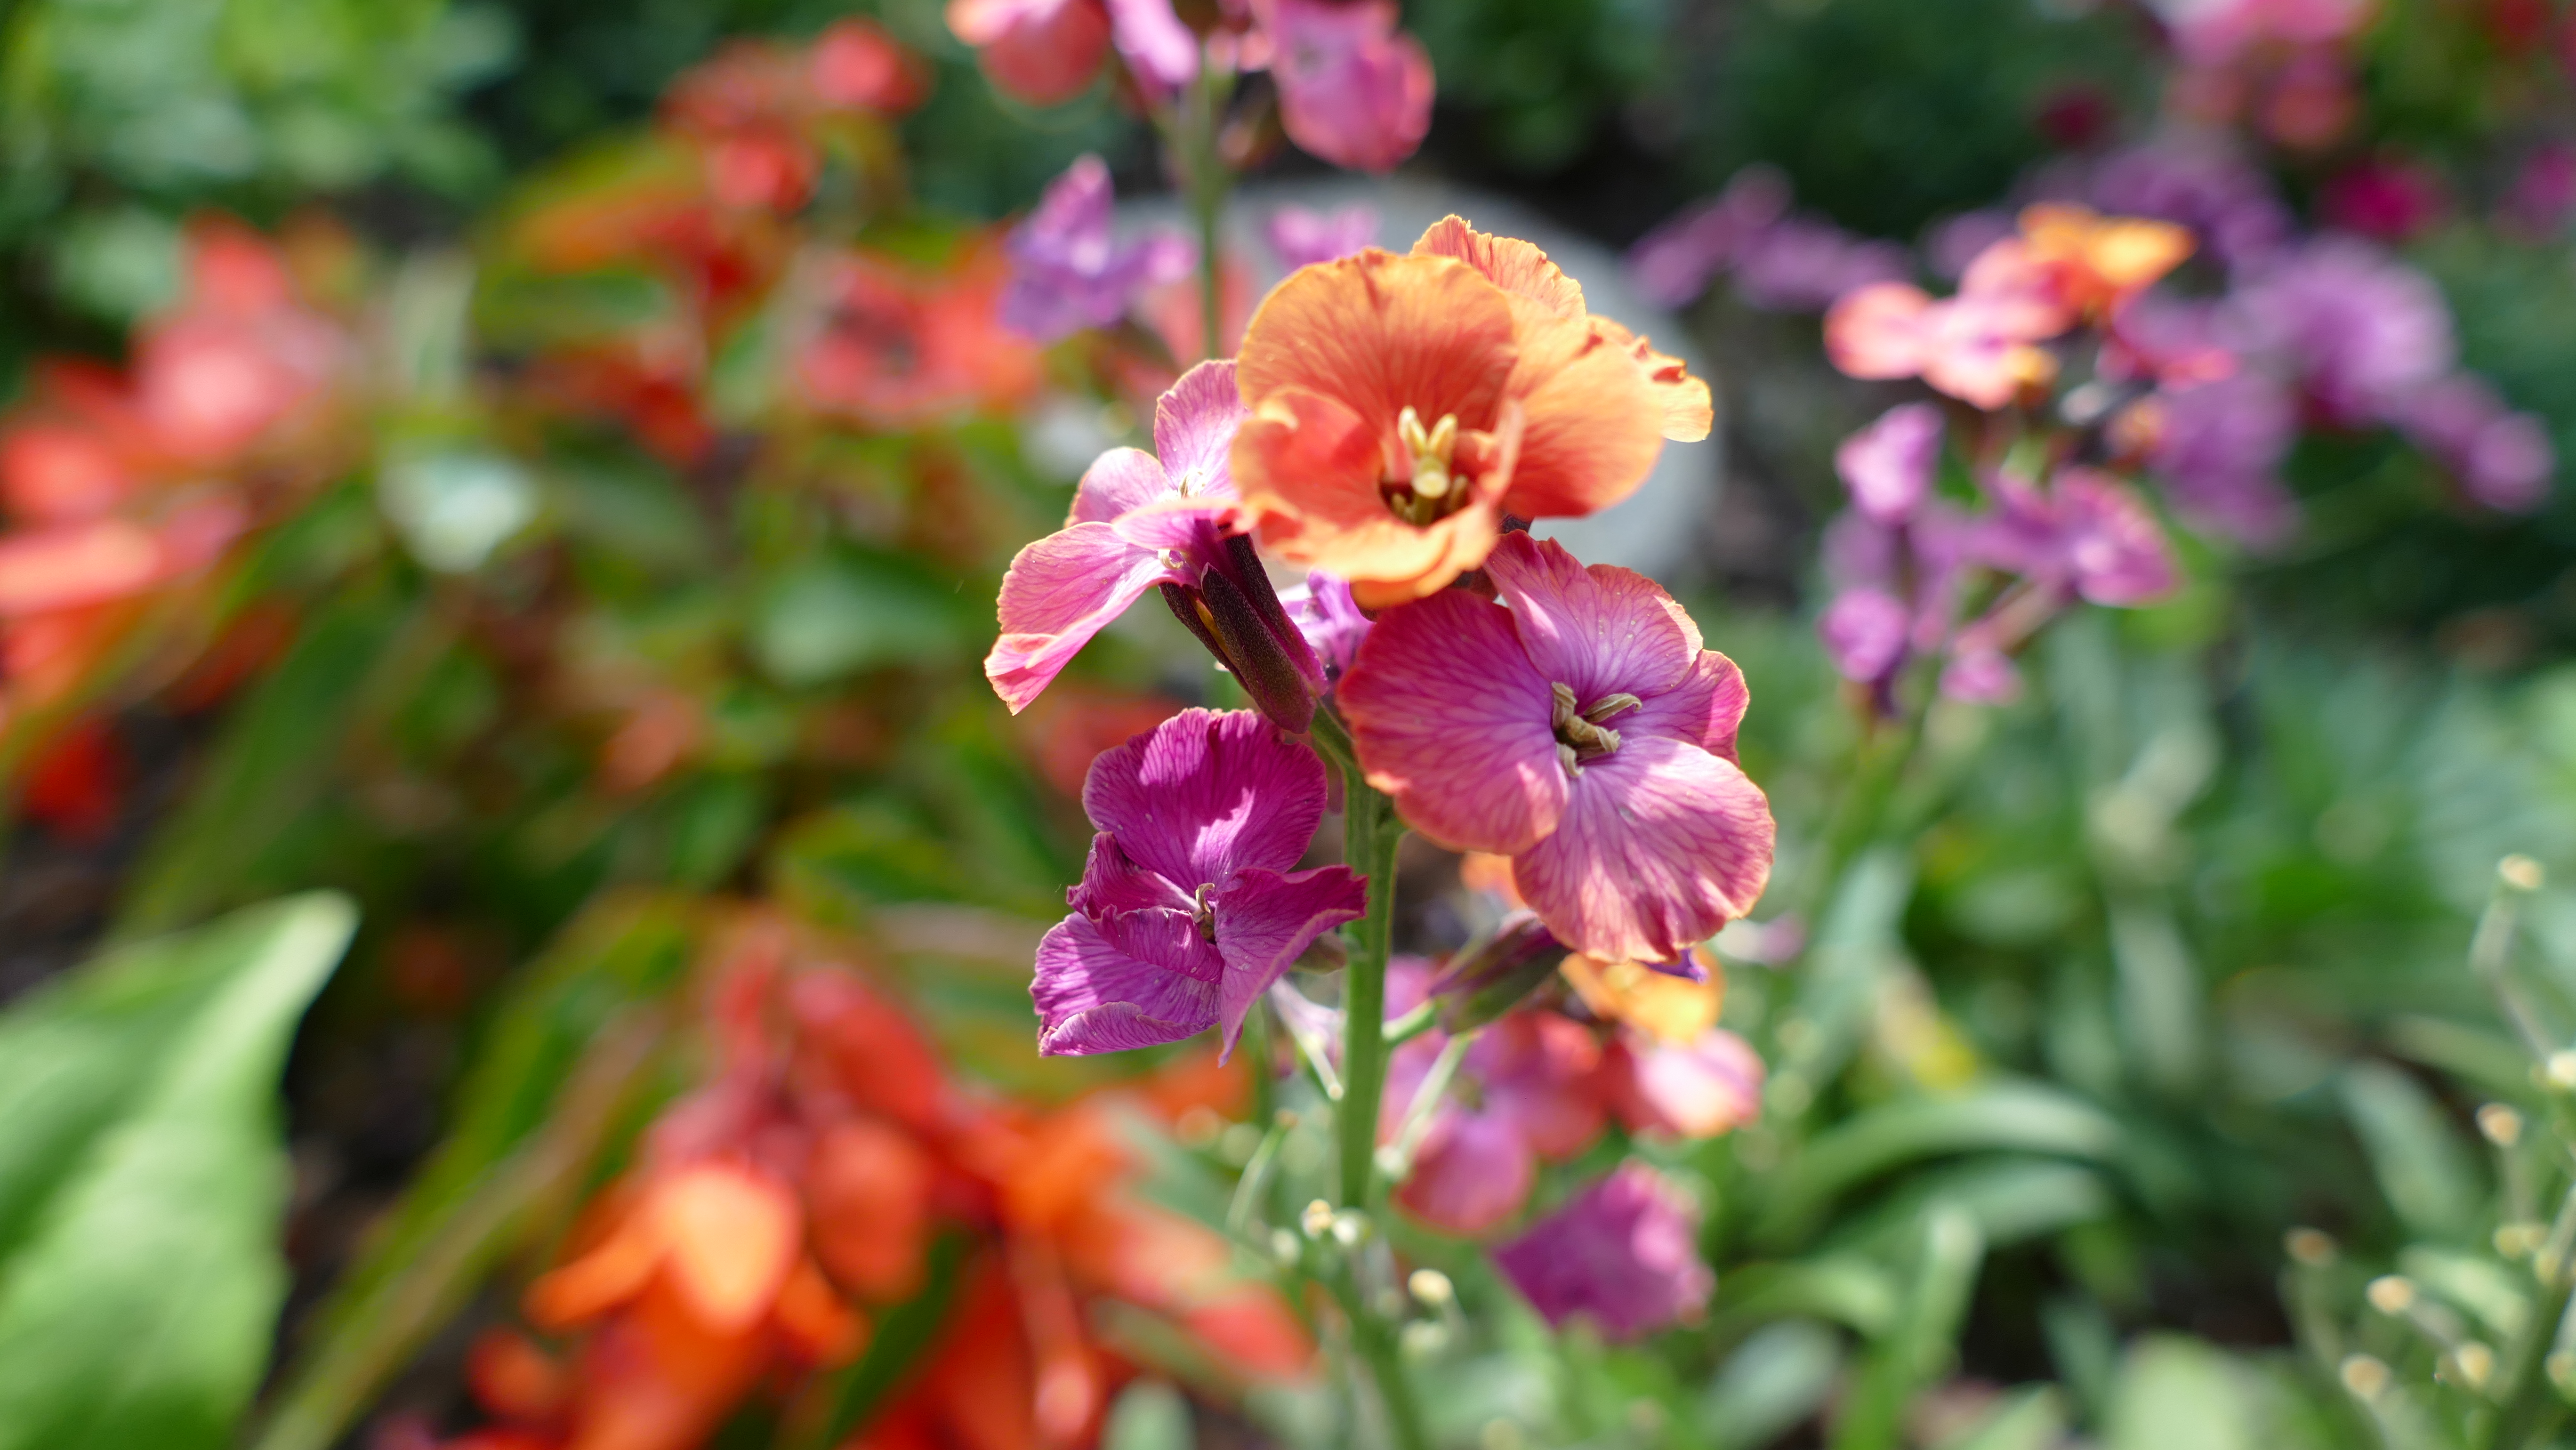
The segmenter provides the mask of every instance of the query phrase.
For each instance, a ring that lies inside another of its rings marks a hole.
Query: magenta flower
[[[1517,1213],[1528,1197],[1539,1163],[1570,1161],[1595,1143],[1607,1126],[1607,1106],[1598,1093],[1602,1051],[1589,1030],[1559,1013],[1533,1009],[1512,1012],[1489,1026],[1466,1051],[1451,1095],[1434,1107],[1408,1175],[1394,1197],[1416,1219],[1456,1235],[1482,1234]],[[1414,1098],[1447,1039],[1436,1029],[1398,1048],[1391,1062],[1381,1119],[1381,1138],[1390,1138],[1402,1125]],[[1390,965],[1387,1002],[1390,1018],[1411,1009],[1434,984],[1429,965],[1416,960]]]
[[[1196,264],[1195,247],[1177,232],[1162,229],[1124,244],[1115,238],[1112,188],[1108,169],[1097,155],[1084,155],[1047,187],[1037,208],[1011,234],[1006,245],[1014,271],[999,303],[1002,326],[1040,343],[1052,342],[1082,329],[1116,323],[1142,288],[1186,276]]]
[[[1718,196],[1694,205],[1653,229],[1631,249],[1626,260],[1631,280],[1647,299],[1663,307],[1678,308],[1697,298],[1719,272],[1733,265],[1748,242],[1786,215],[1791,194],[1785,177],[1774,166],[1752,165],[1736,172]]]
[[[1348,582],[1323,571],[1310,571],[1304,583],[1282,592],[1281,599],[1304,639],[1334,678],[1348,672],[1373,622],[1357,605]]]
[[[2248,371],[2186,388],[2165,388],[2154,399],[2160,421],[2148,459],[2179,511],[2191,522],[2259,548],[2279,543],[2296,527],[2296,505],[2276,472],[2297,436],[2296,404],[2283,386],[2261,372]]]
[[[2393,417],[2409,394],[2449,372],[2456,354],[2450,315],[2437,287],[2423,274],[2367,244],[2347,238],[2327,238],[2276,258],[2236,291],[2235,303],[2255,339],[2295,365],[2308,392],[2340,423],[2361,424]]]
[[[1929,492],[1940,451],[1944,423],[1937,405],[1918,402],[1899,405],[1837,447],[1834,464],[1859,510],[1879,524],[1896,525],[1910,517]]]
[[[1269,0],[1265,25],[1275,49],[1271,65],[1285,131],[1300,148],[1339,167],[1376,173],[1388,172],[1418,149],[1428,129],[1435,84],[1429,57],[1417,39],[1397,31],[1398,10],[1393,0]]]
[[[1888,679],[1906,657],[1914,624],[1913,612],[1903,602],[1882,588],[1861,584],[1838,594],[1819,619],[1818,634],[1835,669],[1847,679],[1865,683]]]
[[[1230,446],[1245,411],[1235,384],[1232,360],[1194,366],[1157,402],[1154,455],[1123,447],[1102,455],[1083,476],[1066,527],[1021,549],[1004,577],[998,601],[1000,635],[984,663],[987,677],[1014,713],[1026,707],[1095,635],[1153,587],[1273,719],[1293,730],[1305,729],[1325,679],[1322,665],[1281,606],[1242,527],[1229,465]]]
[[[1497,1266],[1550,1324],[1560,1326],[1578,1317],[1589,1318],[1611,1340],[1629,1340],[1697,1317],[1715,1288],[1715,1278],[1696,1250],[1697,1208],[1685,1194],[1646,1164],[1627,1162],[1493,1255]]]
[[[1377,211],[1365,204],[1355,203],[1326,212],[1295,206],[1283,206],[1271,212],[1265,223],[1265,239],[1274,256],[1289,271],[1353,255],[1375,243],[1380,221]]]
[[[1291,871],[1311,841],[1326,806],[1324,767],[1311,751],[1256,714],[1191,709],[1096,759],[1082,792],[1086,812],[1097,829],[1083,879],[1067,895],[1073,910],[1039,945],[1032,994],[1039,1014],[1041,1053],[1082,1056],[1178,1041],[1216,1025],[1229,1054],[1253,1004],[1321,933],[1362,915],[1368,883],[1343,866]]]
[[[2151,602],[2170,594],[2178,582],[2167,539],[2153,513],[2135,493],[2108,474],[2078,466],[2059,470],[2046,493],[2008,476],[1997,476],[1988,483],[2000,506],[1994,515],[1978,523],[1973,548],[1978,561],[2101,605],[2129,607]]]
[[[1751,906],[1763,890],[1773,855],[1774,825],[1764,796],[1736,764],[1734,738],[1747,698],[1740,671],[1724,655],[1703,649],[1698,628],[1662,588],[1627,569],[1583,566],[1559,545],[1512,532],[1501,539],[1485,565],[1501,603],[1453,589],[1382,612],[1338,690],[1370,783],[1392,795],[1412,827],[1450,847],[1510,855],[1519,894],[1567,947],[1608,960],[1670,961]]]

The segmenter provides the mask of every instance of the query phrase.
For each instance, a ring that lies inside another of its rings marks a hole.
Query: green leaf
[[[2383,1063],[2363,1062],[2346,1071],[2341,1083],[2343,1100],[2388,1202],[2413,1232],[2436,1238],[2455,1238],[2468,1232],[2479,1209],[2482,1175],[2470,1153],[2428,1094],[2413,1079]]]
[[[276,1243],[288,1179],[276,1126],[276,1082],[297,1022],[344,950],[357,920],[354,905],[336,894],[311,894],[243,911],[185,935],[135,944],[98,961],[0,1019],[0,1254],[0,1450],[182,1450],[222,1444],[261,1376],[287,1274]]]
[[[1843,1410],[1833,1441],[1834,1450],[1896,1450],[1907,1405],[1946,1371],[1957,1353],[1956,1342],[1984,1258],[1985,1244],[1970,1213],[1954,1204],[1936,1201],[1921,1218],[1913,1278],[1903,1310],[1890,1332],[1872,1347],[1854,1391]]]
[[[1190,1450],[1197,1443],[1187,1402],[1167,1381],[1142,1377],[1129,1385],[1114,1403],[1101,1436],[1101,1450]]]
[[[1823,1219],[1823,1211],[1842,1194],[1898,1166],[1929,1157],[1985,1149],[2107,1159],[2119,1149],[2123,1135],[2117,1122],[2072,1095],[2032,1084],[2000,1084],[1958,1097],[1909,1099],[1875,1108],[1817,1138],[1777,1176],[1759,1235],[1773,1245],[1795,1241]]]
[[[1722,1450],[1749,1450],[1766,1444],[1814,1414],[1826,1402],[1843,1361],[1840,1339],[1831,1329],[1810,1319],[1788,1319],[1758,1331],[1730,1356],[1702,1398],[1697,1419],[1701,1430]]]
[[[821,684],[872,667],[944,659],[961,653],[970,641],[956,590],[943,584],[914,561],[895,556],[862,555],[853,551],[818,560],[781,578],[769,588],[756,611],[751,628],[751,647],[762,668],[779,683],[796,686]]]
[[[1963,1435],[1940,1443],[1939,1450],[2050,1450],[2063,1442],[2066,1420],[2062,1394],[2052,1386],[2037,1386],[2014,1393]]]
[[[2145,1339],[2129,1352],[2114,1393],[2105,1438],[2109,1450],[2171,1450],[2184,1445],[2199,1450],[2251,1450],[2256,1443],[2253,1408],[2226,1355],[2201,1341],[2170,1335]]]

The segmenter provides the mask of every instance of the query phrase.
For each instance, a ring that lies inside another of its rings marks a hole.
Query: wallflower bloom
[[[1354,204],[1326,212],[1286,205],[1271,212],[1264,225],[1265,240],[1281,264],[1291,271],[1353,255],[1374,244],[1379,225],[1378,212],[1364,204]]]
[[[1097,155],[1085,155],[1048,186],[1037,209],[1011,233],[1007,244],[1013,273],[999,305],[1002,325],[1037,342],[1052,342],[1082,329],[1116,323],[1142,288],[1183,277],[1196,265],[1195,247],[1186,238],[1164,229],[1123,245],[1115,239],[1112,185],[1106,166]]]
[[[1568,1203],[1565,1207],[1495,1253],[1495,1263],[1549,1323],[1560,1326],[1579,1316],[1591,1319],[1608,1339],[1628,1340],[1693,1318],[1704,1308],[1716,1281],[1694,1246],[1698,1212],[1687,1196],[1647,1165],[1630,1161]]]
[[[946,14],[948,26],[960,41],[976,49],[978,61],[993,84],[1019,100],[1035,105],[1053,105],[1072,99],[1088,87],[1101,66],[1111,40],[1111,20],[1100,0],[950,0]]]
[[[1292,562],[1323,568],[1349,581],[1361,605],[1376,608],[1429,594],[1484,561],[1506,513],[1529,518],[1586,514],[1626,497],[1650,471],[1664,439],[1704,438],[1711,418],[1707,386],[1619,325],[1586,312],[1580,289],[1529,243],[1477,233],[1453,216],[1430,229],[1407,257],[1373,250],[1291,275],[1263,304],[1247,330],[1237,378],[1252,414],[1235,444],[1234,471],[1264,541]]]
[[[1325,679],[1322,663],[1287,616],[1239,527],[1240,508],[1229,466],[1229,450],[1244,410],[1235,386],[1233,362],[1211,361],[1194,366],[1157,402],[1154,455],[1126,447],[1106,452],[1085,474],[1064,528],[1021,549],[1005,576],[997,603],[1001,632],[985,663],[986,676],[1014,713],[1028,706],[1090,639],[1158,584],[1178,615],[1275,719],[1292,729],[1304,729]]]
[[[1703,649],[1697,627],[1658,585],[1628,570],[1579,564],[1563,547],[1518,533],[1505,537],[1486,563],[1501,603],[1452,590],[1383,613],[1338,691],[1371,784],[1391,794],[1413,827],[1449,847],[1511,855],[1515,888],[1563,944],[1605,960],[1670,961],[1748,909],[1761,893],[1772,862],[1774,827],[1764,796],[1735,763],[1735,733],[1747,699],[1740,671],[1721,654]]]
[[[2339,423],[2362,424],[2393,416],[2410,394],[2449,371],[2457,353],[2448,308],[2430,278],[2364,242],[2330,236],[2273,258],[2237,289],[2234,306],[2254,340],[2296,367],[2307,392]]]
[[[1572,1019],[1551,1011],[1522,1009],[1499,1019],[1476,1039],[1459,1066],[1459,1081],[1472,1090],[1472,1101],[1451,1099],[1436,1105],[1397,1201],[1414,1217],[1452,1234],[1482,1234],[1519,1211],[1535,1181],[1537,1163],[1569,1161],[1591,1146],[1606,1128],[1607,1115],[1600,1091],[1601,1048],[1591,1033]],[[1390,1065],[1382,1135],[1398,1126],[1446,1039],[1436,1031],[1403,1045]],[[1390,1010],[1419,998],[1421,988],[1401,993],[1390,974]]]
[[[2055,376],[2055,360],[2033,344],[2061,329],[2027,307],[1963,288],[1957,296],[1937,301],[1912,284],[1892,281],[1870,284],[1836,300],[1824,321],[1827,357],[1846,375],[1867,379],[1896,379],[1919,376],[1932,387],[1986,410],[2004,408],[2026,387],[2046,383]]]
[[[1262,19],[1275,50],[1270,68],[1278,89],[1281,121],[1291,140],[1302,149],[1339,167],[1379,173],[1391,170],[1417,149],[1428,130],[1435,83],[1429,57],[1417,39],[1397,31],[1398,11],[1394,0],[1271,0]]]
[[[1941,446],[1943,423],[1938,407],[1924,402],[1898,405],[1838,446],[1835,455],[1836,470],[1850,491],[1855,507],[1877,523],[1894,525],[1910,517],[1929,492]]]
[[[1039,1048],[1046,1054],[1094,1054],[1177,1041],[1219,1024],[1229,1051],[1252,1004],[1321,933],[1362,914],[1368,883],[1342,866],[1291,872],[1319,825],[1327,796],[1323,768],[1316,756],[1256,714],[1192,709],[1098,759],[1084,788],[1084,808],[1098,829],[1083,880],[1067,894],[1075,912],[1046,935],[1038,950],[1033,995],[1041,1022]]]
[[[2058,471],[2046,493],[2007,476],[1990,481],[2000,509],[1977,527],[1975,552],[1979,561],[2104,606],[2129,607],[2151,602],[2172,592],[2178,580],[2163,529],[2142,499],[2116,479],[2093,468],[2071,467]]]

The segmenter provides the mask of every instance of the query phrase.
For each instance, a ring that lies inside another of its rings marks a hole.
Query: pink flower
[[[1606,1060],[1612,1103],[1622,1123],[1632,1132],[1691,1139],[1717,1136],[1758,1117],[1766,1067],[1750,1045],[1734,1033],[1713,1026],[1693,1042],[1668,1043],[1623,1027]]]
[[[1348,672],[1373,622],[1357,606],[1348,582],[1322,571],[1310,571],[1305,583],[1282,592],[1280,597],[1301,634],[1334,678]]]
[[[1114,43],[1132,76],[1149,94],[1161,99],[1196,80],[1200,61],[1200,39],[1177,18],[1170,0],[1107,0]]]
[[[1320,934],[1362,914],[1368,883],[1342,866],[1291,871],[1311,842],[1327,800],[1323,766],[1311,751],[1256,714],[1191,709],[1096,759],[1084,787],[1084,809],[1097,828],[1083,880],[1067,894],[1075,912],[1046,934],[1038,950],[1032,993],[1040,1019],[1040,1051],[1077,1056],[1176,1042],[1219,1024],[1229,1053],[1252,1005]]]
[[[1887,679],[1905,658],[1914,621],[1908,606],[1884,589],[1865,585],[1846,589],[1833,600],[1819,620],[1818,631],[1830,660],[1844,678],[1865,683]]]
[[[2184,518],[2253,546],[2268,546],[2282,541],[2296,526],[2297,506],[2276,473],[2297,435],[2296,406],[2284,387],[2263,373],[2248,371],[2194,386],[2162,389],[2146,404],[2154,421],[2148,460]]]
[[[1512,1012],[1492,1024],[1467,1051],[1457,1074],[1465,1093],[1435,1105],[1411,1171],[1394,1196],[1416,1218],[1452,1234],[1473,1235],[1485,1232],[1520,1211],[1534,1182],[1537,1163],[1570,1161],[1597,1141],[1607,1125],[1607,1108],[1600,1095],[1601,1048],[1589,1030],[1560,1013],[1533,1009]],[[1399,1047],[1390,1068],[1380,1135],[1389,1138],[1401,1126],[1422,1083],[1447,1040],[1436,1030]],[[1391,1017],[1411,1008],[1433,985],[1428,963],[1414,963],[1400,977],[1391,966],[1388,1004]]]
[[[1338,689],[1363,766],[1418,831],[1452,848],[1510,855],[1518,892],[1567,947],[1608,960],[1670,961],[1752,906],[1769,875],[1775,828],[1764,797],[1735,762],[1735,733],[1747,699],[1740,671],[1723,655],[1703,649],[1698,629],[1665,591],[1639,574],[1603,565],[1586,569],[1559,545],[1506,534],[1485,564],[1502,602],[1492,603],[1455,589],[1384,611]]]
[[[1394,0],[1268,0],[1265,27],[1275,47],[1271,68],[1278,91],[1282,123],[1290,139],[1307,152],[1340,167],[1379,173],[1388,171],[1416,151],[1428,130],[1434,85],[1430,59],[1417,39],[1397,31],[1398,11]]]
[[[999,304],[1002,326],[1040,343],[1052,342],[1087,327],[1106,326],[1120,320],[1140,290],[1187,275],[1196,262],[1195,245],[1176,233],[1161,229],[1124,245],[1115,239],[1112,186],[1107,167],[1097,155],[1084,155],[1048,186],[1037,209],[1011,233],[1007,246],[1013,273]]]
[[[2164,530],[2142,500],[2119,481],[2093,468],[2071,467],[2058,471],[2047,494],[2008,478],[1995,479],[1992,487],[2002,507],[1978,532],[1978,561],[2064,588],[2094,604],[2128,607],[2151,602],[2172,592],[2178,581]]]
[[[993,84],[1019,100],[1034,105],[1055,105],[1083,93],[1098,72],[1111,40],[1111,21],[1100,0],[950,0],[946,13],[948,26],[958,39],[977,50],[979,63]]]
[[[2556,463],[2554,447],[2543,424],[2532,415],[2512,412],[2490,386],[2472,374],[2453,373],[2406,399],[2399,420],[2402,430],[2449,469],[2469,499],[2486,507],[2512,512],[2532,512],[2547,500]]]
[[[1176,613],[1275,720],[1302,732],[1325,679],[1321,663],[1285,613],[1241,528],[1228,452],[1244,412],[1230,360],[1194,366],[1157,402],[1154,455],[1122,447],[1102,455],[1085,474],[1064,528],[1021,549],[1006,574],[997,603],[1001,632],[985,663],[987,678],[1015,714],[1042,692],[1091,638],[1154,587],[1161,586]]]
[[[2006,406],[2026,384],[2045,382],[2054,375],[2054,361],[2031,343],[2057,330],[2039,327],[2019,299],[1963,291],[1956,297],[1937,301],[1907,282],[1878,282],[1852,291],[1834,303],[1825,320],[1826,349],[1831,362],[1846,375],[1871,380],[1920,376],[1933,387],[1988,411]]]
[[[1927,403],[1909,403],[1892,409],[1866,428],[1845,440],[1835,452],[1835,466],[1860,511],[1878,523],[1893,525],[1905,521],[1928,494],[1940,452],[1943,424],[1938,407]]]
[[[1626,1340],[1694,1318],[1703,1310],[1716,1282],[1696,1250],[1697,1209],[1685,1194],[1650,1167],[1631,1160],[1493,1255],[1496,1265],[1550,1324],[1561,1326],[1579,1316],[1591,1319],[1608,1339]]]
[[[1378,212],[1365,204],[1353,204],[1327,212],[1286,205],[1271,212],[1265,224],[1265,240],[1284,268],[1293,271],[1304,266],[1332,261],[1355,254],[1373,244],[1379,228]]]

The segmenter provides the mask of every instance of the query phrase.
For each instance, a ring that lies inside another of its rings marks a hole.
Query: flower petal
[[[1557,759],[1549,681],[1530,666],[1507,610],[1460,591],[1448,591],[1385,611],[1361,644],[1356,661],[1337,691],[1370,783],[1394,796],[1406,822],[1449,848],[1509,853],[1526,849],[1555,829],[1568,798],[1568,781]]]
[[[1123,447],[1107,450],[1088,467],[1079,483],[1066,526],[1089,522],[1109,522],[1170,495],[1174,490],[1165,467],[1153,456],[1137,448]]]
[[[1551,1012],[1521,1012],[1506,1016],[1481,1035],[1467,1054],[1465,1066],[1482,1085],[1486,1109],[1515,1123],[1534,1152],[1547,1161],[1563,1161],[1578,1155],[1598,1139],[1606,1123],[1606,1108],[1596,1090],[1602,1050],[1590,1031],[1565,1016]]]
[[[1514,878],[1519,891],[1562,942],[1593,957],[1668,962],[1754,905],[1766,883],[1773,857],[1775,828],[1766,799],[1735,763],[1692,744],[1638,731],[1615,753],[1587,764],[1553,833],[1514,856]]]
[[[1527,430],[1504,510],[1529,518],[1585,515],[1618,502],[1636,489],[1652,469],[1663,444],[1668,402],[1637,358],[1635,337],[1605,319],[1564,319],[1542,314],[1539,305],[1523,300],[1517,305],[1519,353],[1510,388],[1527,412]]]
[[[1113,944],[1091,920],[1077,914],[1049,931],[1038,948],[1032,994],[1040,1020],[1039,1050],[1046,1055],[1085,1055],[1128,1050],[1183,1040],[1205,1029],[1216,1021],[1217,982],[1177,968],[1188,958],[1169,951],[1158,954],[1168,960],[1144,960]],[[1192,937],[1196,932],[1186,916],[1169,912]]]
[[[1536,303],[1553,316],[1580,319],[1588,314],[1581,285],[1558,268],[1541,248],[1523,239],[1482,233],[1453,213],[1427,229],[1411,250],[1414,256],[1446,256],[1467,263],[1504,291]]]
[[[1393,1197],[1413,1216],[1442,1231],[1460,1235],[1480,1234],[1511,1217],[1526,1200],[1535,1180],[1535,1158],[1517,1126],[1498,1116],[1450,1106],[1438,1112],[1416,1156],[1412,1171]]]
[[[1157,401],[1154,431],[1156,452],[1174,490],[1195,497],[1234,495],[1229,455],[1237,429],[1248,412],[1236,383],[1236,364],[1229,358],[1199,362],[1181,376]]]
[[[1292,868],[1310,844],[1325,808],[1326,788],[1322,764],[1311,750],[1253,712],[1191,709],[1096,759],[1082,793],[1086,811],[1098,829],[1112,833],[1128,857],[1188,891],[1199,885],[1222,885],[1249,868]]]
[[[1659,1042],[1643,1034],[1623,1031],[1609,1058],[1615,1104],[1622,1123],[1632,1132],[1653,1132],[1689,1139],[1713,1137],[1754,1119],[1759,1112],[1765,1069],[1760,1058],[1740,1036],[1713,1026],[1688,1043]]]
[[[1502,539],[1485,563],[1502,601],[1511,607],[1514,629],[1531,666],[1544,681],[1567,683],[1584,705],[1617,691],[1650,697],[1676,686],[1689,674],[1699,651],[1700,637],[1694,621],[1658,584],[1635,572],[1607,565],[1584,566],[1560,544],[1517,532]]]
[[[1824,323],[1826,352],[1835,367],[1850,377],[1875,379],[1911,377],[1921,372],[1932,354],[1928,318],[1934,304],[1921,289],[1901,282],[1880,282],[1847,293],[1830,307]]]
[[[1464,507],[1424,528],[1390,514],[1379,487],[1384,465],[1378,441],[1358,415],[1336,397],[1292,386],[1272,393],[1242,426],[1232,462],[1246,505],[1260,511],[1260,540],[1287,561],[1325,570],[1348,580],[1363,607],[1380,607],[1432,593],[1483,562],[1499,531],[1499,511],[1489,486],[1508,477],[1517,446],[1517,407],[1505,405],[1501,436],[1485,450],[1494,461],[1473,476],[1475,492]]]
[[[1123,541],[1110,524],[1085,521],[1023,547],[1007,571],[997,600],[1001,631],[985,662],[985,674],[1014,714],[1025,708],[1062,670],[1085,644],[1157,583],[1176,578],[1155,552]]]
[[[1303,388],[1337,399],[1373,430],[1386,430],[1388,444],[1400,410],[1411,405],[1428,424],[1453,413],[1464,429],[1491,429],[1496,421],[1515,356],[1513,311],[1508,295],[1464,263],[1440,257],[1401,257],[1370,248],[1346,259],[1303,269],[1283,281],[1260,306],[1247,327],[1236,376],[1243,397],[1255,410],[1281,388]],[[1296,499],[1295,480],[1282,480],[1281,493]]]
[[[1364,914],[1368,881],[1345,867],[1331,866],[1286,875],[1266,868],[1248,869],[1213,895],[1216,945],[1226,964],[1218,1001],[1224,1049],[1230,1055],[1252,1005],[1322,933]]]
[[[1136,862],[1120,848],[1114,835],[1104,830],[1094,836],[1081,881],[1067,893],[1068,904],[1079,914],[1097,919],[1114,914],[1146,910],[1194,910],[1194,900],[1187,889]]]
[[[1690,374],[1682,359],[1654,350],[1645,338],[1628,334],[1625,328],[1607,319],[1595,318],[1593,324],[1607,336],[1627,347],[1631,356],[1645,374],[1652,393],[1662,407],[1662,436],[1669,441],[1688,442],[1704,440],[1714,427],[1714,404],[1708,383]]]

